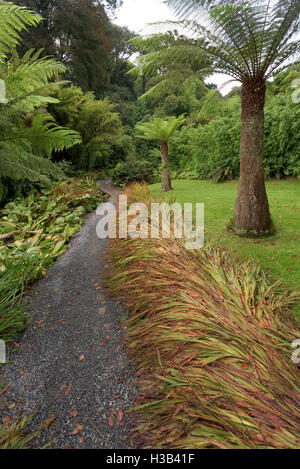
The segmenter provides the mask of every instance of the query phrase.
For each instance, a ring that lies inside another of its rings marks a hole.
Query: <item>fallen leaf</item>
[[[70,384],[68,385],[65,391],[65,395],[67,396],[70,392],[72,388],[72,383],[68,383]]]
[[[56,418],[57,417],[53,416],[47,420],[46,421],[44,424],[44,428],[47,428],[52,425]]]
[[[115,426],[114,425],[113,417],[111,415],[108,420],[108,425],[111,427]]]
[[[121,408],[118,412],[119,423],[121,423],[124,417],[124,412]]]
[[[78,424],[76,428],[73,430],[72,435],[76,435],[77,434],[81,431],[82,431],[83,427],[82,425]]]

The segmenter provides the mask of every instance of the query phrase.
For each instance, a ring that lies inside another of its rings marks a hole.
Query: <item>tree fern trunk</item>
[[[264,136],[264,112],[266,85],[264,80],[253,80],[242,83],[242,122],[240,152],[240,176],[236,206],[235,211],[235,229],[242,234],[257,235],[262,235],[268,233],[271,229],[271,221],[268,200],[265,185],[265,178],[263,164]]]
[[[164,140],[161,144],[161,148],[162,166],[162,191],[168,192],[167,191],[172,191],[171,181],[168,163],[168,142]]]

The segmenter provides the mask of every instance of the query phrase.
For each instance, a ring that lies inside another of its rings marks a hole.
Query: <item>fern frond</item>
[[[31,128],[26,130],[26,137],[31,144],[33,153],[42,157],[45,153],[50,158],[53,152],[58,152],[73,147],[74,145],[82,143],[82,139],[79,133],[64,127],[59,126],[53,122],[51,122],[53,119],[51,115],[45,114],[36,114],[33,118]]]
[[[45,88],[51,86],[50,80],[55,78],[65,72],[65,67],[55,59],[47,57],[39,58],[41,51],[35,52],[32,50],[28,51],[21,59],[17,54],[15,50],[12,50],[12,57],[4,64],[0,65],[0,78],[5,81],[6,87],[6,91],[7,105],[15,108],[16,111],[27,113],[36,108],[46,105],[50,102],[53,102],[53,98],[42,95]]]
[[[135,62],[135,67],[128,73],[136,75],[156,76],[160,80],[157,84],[145,93],[141,98],[152,95],[157,95],[165,90],[169,92],[172,88],[174,92],[182,87],[188,80],[195,79],[203,79],[212,73],[211,61],[208,57],[198,45],[198,41],[182,35],[178,35],[177,31],[157,34],[150,37],[136,37],[131,41],[142,54]]]
[[[10,178],[14,180],[19,180],[26,179],[32,182],[40,181],[47,182],[49,177],[59,178],[64,177],[63,172],[56,166],[47,159],[33,155],[30,151],[30,147],[26,152],[26,141],[20,142],[17,143],[13,142],[1,142],[0,151],[0,177]]]
[[[299,42],[297,35],[300,30],[300,0],[233,0],[224,2],[220,0],[167,0],[168,4],[183,21],[182,26],[189,28],[193,36],[205,40],[197,42],[198,47],[204,50],[212,60],[215,71],[227,74],[237,80],[242,81],[254,78],[267,79],[273,75],[290,59],[300,52]],[[204,8],[208,14],[208,25],[203,24]],[[141,59],[146,62],[147,58]]]
[[[20,37],[19,33],[23,30],[27,30],[28,27],[38,25],[42,18],[34,12],[27,9],[26,8],[2,1],[0,1],[0,29],[1,33],[0,38],[0,63],[5,57],[7,52],[8,52],[19,43]]]

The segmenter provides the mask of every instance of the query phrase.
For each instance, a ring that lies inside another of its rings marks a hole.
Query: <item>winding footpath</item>
[[[130,416],[125,410],[132,406],[135,399],[134,370],[127,357],[122,343],[124,332],[121,321],[126,315],[115,299],[106,296],[104,278],[108,241],[97,239],[96,228],[99,218],[94,211],[87,218],[82,230],[74,236],[65,254],[60,257],[46,277],[35,285],[28,295],[28,312],[33,316],[32,323],[20,340],[19,351],[11,354],[9,363],[2,372],[1,380],[11,386],[0,411],[0,421],[11,414],[17,412],[27,415],[35,412],[31,430],[36,430],[42,425],[43,431],[33,440],[32,447],[69,448],[125,449],[131,447],[129,439],[131,426]],[[115,197],[119,192],[111,186],[110,181],[100,181],[100,187]]]

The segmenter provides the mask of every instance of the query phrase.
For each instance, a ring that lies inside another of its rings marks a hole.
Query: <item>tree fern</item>
[[[19,33],[28,26],[34,26],[40,21],[40,17],[21,7],[0,1],[0,78],[5,83],[6,93],[6,99],[0,105],[0,177],[8,177],[14,179],[27,179],[31,181],[45,180],[47,176],[62,177],[62,172],[44,156],[50,157],[53,151],[60,151],[81,142],[80,133],[56,125],[51,117],[38,109],[44,107],[49,103],[56,103],[57,99],[48,96],[49,88],[53,85],[57,86],[56,77],[65,71],[65,67],[53,58],[48,57],[40,58],[41,51],[29,50],[21,59],[16,52],[16,45],[19,41]],[[28,126],[28,114],[30,118],[31,126]]]
[[[162,191],[166,192],[172,190],[170,174],[168,164],[168,143],[171,138],[176,130],[180,128],[183,124],[185,119],[183,114],[177,118],[173,116],[166,120],[160,118],[156,118],[151,122],[136,125],[136,131],[138,136],[147,140],[158,140],[161,145],[162,171]]]
[[[228,2],[217,0],[167,0],[167,2],[184,21],[185,27],[189,28],[193,33],[206,40],[204,47],[214,62],[215,69],[220,72],[228,74],[241,81],[247,77],[253,77],[259,74],[266,79],[272,76],[281,67],[286,68],[289,64],[285,61],[300,51],[300,43],[296,36],[300,28],[299,16],[300,12],[300,0],[279,0],[275,1],[267,0],[246,1],[235,0]],[[203,7],[209,14],[210,26],[206,27],[195,19],[203,17]]]
[[[160,61],[162,68],[169,67],[169,60],[165,59],[172,56],[178,68],[182,65],[178,55],[192,64],[192,57],[199,58],[200,51],[205,53],[215,72],[226,74],[241,82],[242,120],[240,154],[241,169],[234,223],[236,231],[244,235],[257,236],[272,233],[272,227],[268,201],[265,187],[263,162],[264,112],[267,80],[276,73],[288,67],[292,58],[300,53],[300,42],[297,36],[300,30],[300,0],[233,0],[229,1],[213,0],[166,0],[180,20],[180,21],[169,26],[176,29],[180,26],[186,30],[191,40],[181,45],[180,49],[167,45],[152,50],[140,60],[143,70],[148,74],[153,70],[162,73],[158,67]]]
[[[166,120],[159,118],[154,118],[152,122],[137,124],[136,129],[137,135],[145,139],[150,140],[157,140],[161,142],[170,140],[176,130],[183,125],[185,118],[183,115],[177,118],[173,116]]]

